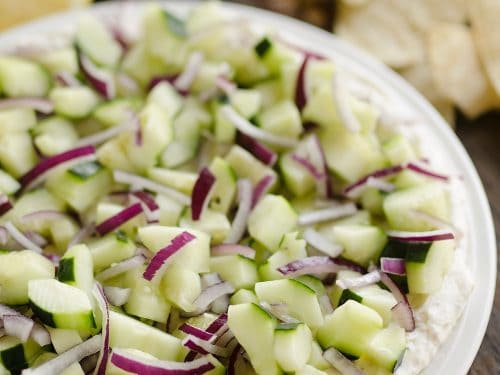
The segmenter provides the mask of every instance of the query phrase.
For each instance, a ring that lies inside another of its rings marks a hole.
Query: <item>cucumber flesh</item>
[[[83,244],[81,244],[70,247],[61,259],[59,265],[57,275],[58,280],[67,284],[78,287],[87,293],[90,293],[92,289],[94,281],[93,266],[92,254],[87,246]]]
[[[312,341],[312,334],[308,326],[303,323],[294,324],[293,322],[288,324],[279,324],[275,330],[274,352],[277,362],[284,371],[289,372],[295,372],[301,369],[306,363],[311,353]]]

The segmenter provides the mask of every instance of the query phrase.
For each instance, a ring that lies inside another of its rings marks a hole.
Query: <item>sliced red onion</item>
[[[447,181],[449,180],[449,176],[443,175],[434,171],[431,170],[428,166],[428,165],[416,162],[408,162],[410,163],[406,164],[406,169],[410,170],[417,173],[428,177],[433,178],[438,180]]]
[[[308,212],[300,214],[298,219],[299,225],[303,226],[307,226],[315,224],[321,222],[328,221],[352,215],[356,213],[357,211],[356,205],[353,203],[345,203],[347,204],[342,204],[323,209]]]
[[[102,345],[95,369],[94,371],[94,375],[105,375],[107,366],[110,346],[109,345],[109,305],[103,290],[100,284],[96,282],[93,289],[93,293],[98,303],[99,309],[101,310],[102,318],[102,329],[101,333],[102,339]]]
[[[203,167],[199,174],[199,176],[195,183],[192,193],[191,202],[191,206],[192,220],[196,221],[199,220],[203,212],[207,207],[215,185],[216,177],[212,173],[207,167]]]
[[[126,90],[128,94],[137,94],[140,90],[140,88],[136,81],[133,79],[128,75],[122,72],[118,72],[116,77],[117,81],[118,84]]]
[[[80,243],[92,235],[95,231],[95,227],[93,224],[89,224],[82,227],[75,235],[71,240],[68,245],[68,247],[70,247],[76,244]]]
[[[65,214],[60,211],[54,210],[38,210],[40,211],[36,211],[23,215],[20,219],[20,221],[26,224],[35,221],[41,220],[46,221],[50,221],[64,219],[67,217]]]
[[[252,207],[252,195],[253,191],[252,184],[249,179],[242,179],[237,182],[239,204],[238,209],[232,223],[231,229],[225,241],[225,242],[229,244],[233,244],[237,243],[241,239],[245,232],[247,223]]]
[[[323,170],[323,178],[316,180],[317,184],[317,188],[319,195],[325,198],[333,198],[334,194],[333,193],[332,180],[328,170],[325,153],[318,136],[314,133],[310,138],[311,146],[315,152],[313,153],[314,159],[313,159],[318,167]]]
[[[101,236],[102,236],[120,227],[121,225],[137,216],[143,212],[141,203],[135,203],[130,206],[125,208],[116,214],[107,219],[95,227],[96,232]]]
[[[42,255],[53,263],[56,267],[59,265],[60,259],[61,258],[59,255],[52,253],[48,253],[44,252]]]
[[[224,106],[221,110],[226,119],[230,121],[239,131],[257,140],[259,140],[272,145],[288,148],[290,147],[294,147],[297,145],[297,141],[291,138],[280,136],[267,132],[255,126],[246,119],[239,114],[230,106]]]
[[[190,205],[191,201],[190,197],[175,190],[153,181],[140,176],[117,170],[114,170],[113,173],[115,182],[132,185],[136,188],[140,189],[144,189],[168,196],[169,197],[184,205]]]
[[[273,303],[271,304],[262,300],[259,304],[262,308],[275,317],[280,321],[286,323],[298,323],[299,321],[289,315],[289,309],[287,304],[283,303]]]
[[[365,187],[369,182],[371,178],[372,179],[380,180],[380,179],[392,176],[402,171],[403,167],[399,165],[381,169],[374,172],[364,177],[359,180],[348,186],[344,190],[344,195],[350,198],[357,198],[362,192]]]
[[[185,70],[176,78],[174,82],[174,86],[180,91],[187,92],[196,78],[204,60],[204,55],[200,52],[193,52],[189,57]]]
[[[79,139],[75,145],[79,146],[98,145],[116,136],[125,132],[137,128],[138,117],[134,115],[123,123],[119,125],[114,126],[104,130],[90,135]]]
[[[381,191],[386,192],[391,192],[395,190],[395,185],[374,177],[369,177],[367,181],[367,186],[373,187]]]
[[[221,244],[219,245],[212,246],[211,251],[211,256],[218,256],[233,255],[237,254],[242,255],[248,258],[253,259],[255,258],[255,250],[250,247],[242,245],[234,244]]]
[[[34,323],[31,319],[19,314],[11,315],[5,315],[2,316],[4,328],[7,335],[15,337],[22,341],[23,343],[27,341],[30,336]]]
[[[179,328],[179,330],[187,334],[208,342],[212,342],[218,337],[214,334],[206,331],[192,325],[188,323],[183,323]]]
[[[364,372],[354,365],[355,364],[343,355],[343,354],[333,347],[331,347],[323,353],[324,359],[328,362],[343,375],[366,375]]]
[[[40,247],[24,235],[19,229],[15,227],[13,223],[9,221],[7,221],[4,225],[5,229],[9,232],[10,236],[18,243],[26,249],[33,251],[37,253],[42,253],[42,248]]]
[[[25,97],[21,98],[0,99],[0,110],[16,108],[24,108],[33,109],[43,114],[49,114],[53,112],[54,108],[53,103],[49,100],[44,98],[32,97]]]
[[[102,343],[102,336],[99,334],[75,346],[63,353],[37,367],[24,369],[22,372],[23,375],[49,375],[58,374],[74,363],[81,361],[84,358],[96,353],[101,349]]]
[[[127,372],[135,374],[162,375],[201,375],[211,370],[215,367],[206,356],[189,362],[174,362],[141,358],[123,350],[124,349],[114,348],[111,357],[111,363],[115,366]]]
[[[413,331],[415,328],[415,323],[414,318],[413,311],[405,295],[389,276],[383,272],[380,272],[381,282],[388,288],[395,298],[399,306],[396,310],[397,318],[404,318],[399,322],[404,324],[403,327],[407,331]],[[402,312],[401,310],[406,310]]]
[[[221,331],[225,329],[226,326],[227,328],[227,323],[228,317],[226,313],[222,313],[224,314],[220,314],[207,328],[206,331],[210,333],[215,333],[213,334],[219,335]]]
[[[187,336],[182,342],[184,346],[191,350],[201,354],[212,354],[221,357],[228,357],[230,353],[229,353],[227,349],[211,343],[205,340],[198,338],[194,336]]]
[[[146,258],[142,255],[136,255],[116,264],[102,271],[95,276],[96,280],[104,281],[114,277],[123,273],[127,271],[138,267],[144,264]]]
[[[319,180],[325,178],[324,174],[322,170],[317,170],[315,166],[308,159],[301,156],[295,153],[294,152],[291,156],[293,160],[299,164],[311,174],[315,179]]]
[[[13,207],[12,203],[8,197],[7,195],[0,193],[0,216],[1,216],[7,212]]]
[[[256,184],[254,189],[253,190],[251,208],[254,208],[256,204],[260,201],[261,198],[269,192],[271,188],[275,185],[276,181],[276,176],[274,175],[266,175]]]
[[[360,288],[366,286],[375,284],[381,280],[379,271],[375,270],[361,276],[353,278],[338,280],[336,281],[336,285],[343,289],[353,289]]]
[[[448,230],[454,233],[454,235],[458,238],[462,237],[463,235],[462,231],[451,223],[429,214],[425,212],[419,210],[415,210],[411,209],[409,212],[414,218],[425,221],[430,224],[434,226],[438,229],[444,230]]]
[[[114,306],[121,306],[125,304],[127,302],[131,292],[131,288],[123,288],[111,286],[104,286],[103,289],[105,295],[110,304]]]
[[[429,242],[454,239],[455,238],[454,234],[451,230],[447,229],[440,229],[431,231],[419,232],[398,231],[390,230],[386,231],[386,233],[390,239],[396,240],[402,242]]]
[[[333,258],[337,257],[341,254],[343,250],[342,246],[332,242],[317,231],[312,228],[307,228],[303,233],[303,238],[309,245]]]
[[[238,132],[237,139],[237,143],[248,151],[259,160],[264,164],[273,167],[277,160],[277,154],[273,151],[261,143],[249,136],[243,133]]]
[[[150,223],[158,222],[160,218],[160,208],[154,199],[151,195],[143,191],[136,191],[131,193],[131,196],[137,199],[141,204],[147,220],[149,224]]]
[[[309,57],[310,58],[318,60],[324,60],[328,59],[324,56],[320,54],[304,48],[297,45],[279,36],[274,37],[286,46]]]
[[[216,87],[229,96],[232,93],[237,89],[237,85],[229,80],[224,76],[222,75],[217,76],[215,82]]]
[[[351,132],[356,133],[361,129],[361,125],[353,112],[349,102],[349,95],[343,84],[341,80],[341,74],[338,70],[333,74],[332,83],[332,92],[335,106],[340,119],[344,126]]]
[[[393,307],[391,309],[393,319],[403,328],[408,332],[414,331],[415,327],[415,322],[412,310],[408,302],[404,301],[400,301]]]
[[[148,85],[148,91],[150,91],[157,85],[162,82],[167,82],[173,86],[176,79],[177,79],[178,75],[166,75],[164,76],[156,76],[152,78]],[[183,96],[185,96],[189,93],[185,92],[178,92]]]
[[[307,101],[306,82],[305,82],[307,67],[310,59],[310,55],[304,55],[304,58],[297,76],[296,86],[295,93],[295,102],[297,106],[300,111],[305,107]]]
[[[23,234],[28,238],[28,239],[39,247],[41,248],[45,247],[48,243],[48,242],[44,237],[37,233],[33,231],[28,231]]]
[[[122,29],[117,25],[113,25],[110,30],[112,35],[113,35],[114,40],[120,45],[123,51],[127,51],[130,48],[131,42]]]
[[[7,244],[9,236],[9,232],[7,230],[4,226],[0,226],[0,245],[4,245]]]
[[[227,375],[236,375],[236,365],[238,360],[241,356],[242,348],[240,344],[237,344],[233,350],[229,358],[227,369]]]
[[[227,329],[224,333],[220,334],[216,342],[218,346],[224,347],[228,347],[228,345],[235,337],[231,330],[228,327]]]
[[[326,294],[324,294],[320,296],[319,295],[318,299],[322,313],[325,315],[331,314],[334,310],[330,299],[328,295]]]
[[[389,274],[399,275],[402,276],[406,275],[406,270],[405,263],[404,259],[399,258],[381,257],[380,259],[380,263],[382,272]]]
[[[55,78],[57,82],[58,82],[65,87],[76,87],[81,85],[81,82],[72,74],[66,71],[60,71],[55,74]]]
[[[151,281],[169,258],[184,247],[187,244],[197,238],[189,232],[185,231],[180,234],[172,239],[170,243],[165,247],[159,250],[154,256],[151,260],[149,264],[143,274],[144,279]]]
[[[79,63],[82,71],[85,76],[94,89],[105,98],[109,100],[114,98],[116,94],[116,88],[113,74],[109,71],[103,69],[97,66],[86,56],[83,53],[79,52]]]
[[[295,277],[308,274],[336,273],[341,270],[346,269],[343,265],[339,265],[335,260],[329,257],[323,256],[313,256],[293,261],[285,265],[278,267],[277,270],[282,274],[288,277]]]
[[[63,152],[54,156],[43,159],[34,167],[20,178],[21,186],[22,184],[24,190],[28,189],[42,182],[47,172],[56,167],[71,162],[72,164],[81,163],[89,161],[94,161],[96,158],[95,147],[91,146],[83,146]]]
[[[218,298],[227,294],[231,294],[235,291],[234,287],[228,282],[223,282],[216,284],[212,285],[204,289],[194,302],[195,310],[200,312],[206,311],[209,305]]]

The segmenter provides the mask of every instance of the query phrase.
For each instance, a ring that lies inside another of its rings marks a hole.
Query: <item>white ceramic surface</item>
[[[288,39],[298,45],[332,58],[339,62],[350,71],[362,77],[395,98],[398,105],[418,114],[426,141],[426,149],[442,151],[441,160],[437,162],[460,172],[463,177],[466,201],[462,216],[467,220],[468,240],[467,262],[471,269],[476,284],[468,304],[458,325],[429,367],[424,371],[425,375],[447,374],[454,375],[466,374],[478,350],[486,329],[490,314],[494,297],[496,270],[496,244],[491,213],[483,187],[474,166],[461,143],[453,132],[432,106],[406,82],[382,64],[366,54],[326,32],[305,23],[280,15],[250,7],[224,3],[224,7],[227,11],[276,29]],[[30,44],[30,40],[40,40],[44,38],[57,38],[58,32],[71,30],[81,13],[77,11],[71,11],[52,16],[21,26],[0,34],[0,50],[19,41]],[[170,10],[181,15],[185,14],[195,3],[190,1],[166,1],[165,6]],[[117,18],[119,3],[103,3],[93,7],[93,12]],[[140,15],[139,9],[144,3],[127,2],[133,14]]]

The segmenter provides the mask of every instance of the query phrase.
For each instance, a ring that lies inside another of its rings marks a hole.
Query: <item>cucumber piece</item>
[[[8,109],[0,110],[0,137],[7,133],[24,132],[31,129],[35,126],[37,121],[35,111],[31,109],[25,108],[17,108],[13,109]]]
[[[79,244],[69,248],[60,260],[57,273],[58,280],[65,283],[79,288],[89,294],[91,292],[94,282],[92,254],[87,246],[83,244]]]
[[[327,59],[325,60],[309,59],[305,75],[306,92],[308,97],[312,96],[320,89],[325,85],[329,85],[332,81],[335,70],[335,65],[332,61]]]
[[[72,119],[81,119],[89,115],[97,105],[99,101],[97,94],[89,88],[85,86],[77,86],[75,87],[57,87],[52,89],[49,95],[50,100],[53,102],[55,113]]]
[[[370,225],[338,225],[333,227],[333,234],[337,241],[344,249],[342,253],[342,256],[366,267],[370,261],[376,261],[387,242],[387,239],[385,234],[379,227]]]
[[[0,163],[5,170],[13,176],[17,178],[22,176],[37,164],[38,158],[35,149],[34,149],[30,135],[26,132],[18,132],[14,133],[8,133],[0,136]]]
[[[287,189],[294,195],[298,197],[303,197],[312,192],[316,185],[316,181],[309,171],[292,158],[292,153],[288,153],[281,156],[279,162],[280,171]]]
[[[234,143],[236,136],[237,130],[233,123],[224,115],[223,108],[229,105],[226,100],[221,100],[219,101],[214,101],[213,104],[214,130],[214,137],[217,142],[230,144]]]
[[[99,162],[104,166],[111,170],[116,169],[129,172],[135,172],[134,168],[127,156],[124,147],[120,138],[113,138],[101,145],[97,150],[97,157]]]
[[[237,178],[232,168],[227,161],[219,157],[215,157],[210,164],[209,169],[216,178],[215,184],[214,184],[211,198],[209,204],[210,209],[220,212],[226,215],[231,207],[235,198],[237,189],[236,182]]]
[[[207,233],[211,238],[211,243],[216,244],[222,243],[227,237],[231,229],[231,224],[228,219],[227,216],[222,213],[208,209],[204,210],[202,215],[199,220],[192,220],[191,211],[189,208],[180,219],[179,224],[182,227],[196,230]]]
[[[225,159],[233,169],[237,176],[241,178],[249,178],[255,186],[263,177],[270,175],[277,177],[273,169],[265,165],[244,149],[237,145],[233,145],[228,153],[225,157]]]
[[[256,90],[261,95],[262,99],[262,109],[266,109],[271,107],[277,103],[284,99],[283,85],[280,79],[271,79],[255,84],[252,89]]]
[[[21,186],[19,182],[6,172],[0,169],[0,193],[2,193],[8,195],[12,195],[16,193],[20,188]]]
[[[284,136],[291,138],[298,138],[302,131],[302,124],[300,114],[296,106],[293,102],[287,100],[278,103],[271,107],[264,110],[257,118],[257,122],[263,130],[273,134]]]
[[[424,259],[419,259],[413,254],[411,250],[408,250],[405,263],[407,276],[408,288],[410,293],[415,294],[431,294],[437,292],[441,287],[447,272],[452,261],[455,248],[455,240],[446,240],[444,241],[434,241],[426,253]]]
[[[230,304],[233,305],[241,304],[246,303],[258,303],[258,300],[256,295],[252,290],[244,289],[238,289],[230,298]]]
[[[175,170],[163,168],[154,167],[147,170],[147,176],[153,180],[170,187],[174,189],[182,192],[187,195],[191,195],[194,186],[198,178],[198,174],[189,172]]]
[[[333,313],[325,317],[325,321],[323,326],[319,328],[317,335],[318,342],[324,349],[333,346],[346,355],[355,358],[360,357],[366,350],[370,342],[377,332],[381,330],[383,326],[383,321],[379,314],[372,309],[352,300],[349,300],[341,306],[335,309]]]
[[[331,364],[323,358],[323,350],[317,341],[313,341],[311,347],[311,353],[308,361],[308,365],[313,366],[317,369],[322,370],[330,369],[331,368]]]
[[[406,334],[403,328],[396,325],[392,325],[377,332],[368,345],[365,353],[363,356],[373,363],[392,373],[397,369],[406,348]]]
[[[137,246],[125,235],[119,232],[115,232],[100,238],[95,239],[89,242],[88,246],[91,253],[94,270],[96,273],[106,268],[110,267],[113,263],[117,263],[133,256]]]
[[[52,278],[54,277],[55,271],[54,265],[47,259],[41,255],[28,250],[0,253],[0,286],[0,303],[11,305],[19,305],[28,303],[28,284],[30,280]]]
[[[0,364],[9,371],[13,375],[20,374],[23,369],[28,368],[40,350],[40,346],[30,339],[24,344],[17,338],[9,336],[4,336],[0,338]]]
[[[109,328],[110,332],[109,339],[110,348],[122,348],[137,349],[163,360],[183,360],[186,352],[180,340],[162,331],[118,312],[110,310],[109,315]]]
[[[182,109],[184,101],[182,97],[177,91],[173,85],[168,82],[161,82],[152,89],[148,95],[147,102],[150,103],[155,103],[159,105],[164,108],[167,112],[169,118],[172,119],[178,115],[186,112]]]
[[[288,324],[281,324],[277,326],[275,330],[274,347],[274,355],[280,367],[287,372],[295,372],[301,369],[307,362],[311,353],[312,343],[313,340],[311,331],[307,325],[303,323],[290,323]]]
[[[46,181],[46,188],[57,197],[66,202],[75,210],[80,213],[87,211],[102,197],[110,191],[112,186],[112,177],[110,171],[99,164],[95,162],[91,162],[78,165],[68,170],[61,170],[55,171],[49,175]]]
[[[244,118],[251,119],[259,113],[262,105],[262,96],[260,92],[254,89],[237,89],[229,95],[229,102]]]
[[[50,236],[54,245],[60,253],[64,252],[68,246],[71,241],[79,231],[80,227],[73,219],[69,217],[65,217],[60,219],[51,221],[49,228]]]
[[[54,75],[60,72],[65,72],[69,73],[73,75],[77,75],[79,71],[78,61],[77,56],[75,49],[71,47],[66,47],[68,48],[63,48],[52,51],[48,51],[44,52],[41,56],[37,57],[38,62],[43,65],[45,69],[53,75]]]
[[[322,280],[315,276],[311,275],[303,275],[301,276],[295,278],[295,279],[300,282],[306,285],[311,289],[315,291],[315,293],[319,296],[321,296],[326,293],[326,290],[324,285],[323,284]]]
[[[28,295],[31,308],[37,317],[45,324],[55,328],[74,329],[78,330],[81,335],[92,332],[96,327],[91,303],[87,294],[83,291],[75,287],[60,282],[54,279],[40,279],[28,281]]]
[[[125,209],[125,207],[117,204],[105,202],[99,202],[96,208],[95,222],[97,226],[98,225],[117,214],[121,211]],[[120,231],[133,238],[138,228],[145,225],[145,218],[143,214],[140,214],[128,220],[119,226],[116,230]]]
[[[149,53],[147,43],[141,39],[126,52],[121,65],[124,72],[141,84],[141,86],[145,88],[149,85],[152,78],[159,75],[165,74],[165,63],[160,59],[154,56]]]
[[[164,195],[158,194],[155,199],[160,209],[160,214],[159,223],[163,226],[173,226],[177,225],[184,210],[185,206],[177,201],[171,198]]]
[[[210,239],[207,234],[194,230],[189,230],[190,233],[194,235],[195,239],[186,244],[183,248],[176,253],[169,262],[168,268],[177,267],[187,270],[191,270],[196,273],[209,272],[210,247],[209,244]],[[179,235],[187,229],[176,227],[165,227],[157,225],[150,225],[150,226],[139,228],[138,235],[143,244],[150,250],[155,253],[169,244],[173,238]]]
[[[79,137],[73,125],[68,121],[62,118],[54,116],[42,121],[34,128],[32,133],[36,147],[44,156],[52,156],[58,154],[75,147]]]
[[[188,334],[184,332],[179,329],[182,324],[185,323],[189,324],[205,331],[211,324],[213,322],[219,317],[214,314],[205,312],[199,315],[189,318],[185,321],[183,320],[177,324],[173,326],[177,327],[172,331],[172,335],[182,340],[188,336]]]
[[[418,186],[398,191],[388,194],[384,200],[383,208],[388,222],[392,229],[407,231],[423,231],[435,229],[431,224],[426,221],[416,218],[412,214],[412,210],[418,210],[446,221],[450,221],[450,210],[449,195],[443,186],[437,183],[429,183],[427,184]]]
[[[283,235],[296,229],[298,222],[298,217],[288,201],[281,196],[275,195],[265,195],[257,204],[251,213],[248,219],[248,231],[253,238],[263,245],[270,251],[276,251]]]
[[[190,312],[195,310],[194,302],[201,292],[201,280],[198,273],[170,264],[166,269],[161,281],[160,289],[167,300],[177,307],[185,311]]]
[[[378,216],[383,216],[384,212],[383,209],[383,202],[386,194],[375,188],[366,188],[363,192],[360,198],[360,202],[363,208],[372,214]]]
[[[122,54],[122,50],[119,44],[115,39],[107,28],[96,18],[87,14],[79,20],[76,33],[76,46],[87,56],[99,65],[110,67],[116,66]]]
[[[92,117],[106,127],[110,127],[124,123],[130,119],[130,111],[135,111],[139,110],[142,103],[139,98],[120,98],[103,103],[98,105],[92,114]]]
[[[249,357],[253,367],[258,374],[282,374],[274,357],[274,331],[277,325],[276,319],[256,304],[250,303],[245,304],[231,305],[228,310],[228,325],[238,341],[242,345]]]
[[[216,2],[204,2],[191,9],[186,20],[185,25],[187,30],[190,35],[202,30],[203,30],[208,26],[215,24],[224,20],[223,13],[222,15],[220,4]]]
[[[271,304],[276,303],[282,303],[287,304],[288,314],[297,319],[305,323],[314,331],[323,324],[323,317],[317,296],[314,290],[313,290],[306,285],[294,279],[284,279],[255,283],[255,292],[260,301],[264,301]]]
[[[52,345],[57,354],[60,354],[77,345],[81,343],[82,339],[79,334],[77,330],[69,329],[62,329],[58,328],[46,327],[50,335]]]
[[[406,163],[417,159],[417,156],[413,147],[408,139],[402,135],[399,134],[394,136],[382,143],[382,150],[384,154],[391,164],[392,165],[397,165]]]
[[[214,257],[210,257],[210,270],[219,274],[222,279],[228,281],[235,289],[248,288],[253,288],[254,284],[259,281],[256,264],[254,260],[250,259],[238,254],[234,255],[230,255]]]
[[[42,66],[34,62],[19,57],[9,56],[0,56],[0,86],[7,97],[42,97],[46,95],[51,85],[49,74]]]
[[[197,73],[189,89],[190,93],[197,94],[213,89],[216,84],[217,77],[233,75],[227,71],[232,69],[226,62],[213,62],[204,60],[201,64]]]

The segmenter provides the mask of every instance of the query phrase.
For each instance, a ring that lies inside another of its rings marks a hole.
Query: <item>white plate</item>
[[[496,244],[491,213],[483,187],[471,160],[457,137],[432,106],[414,89],[395,73],[366,54],[329,33],[299,21],[266,11],[244,6],[224,3],[223,6],[229,11],[265,25],[269,25],[282,33],[296,44],[330,57],[341,63],[351,71],[374,83],[378,87],[400,101],[399,105],[406,107],[418,114],[423,121],[422,126],[430,149],[443,151],[444,164],[460,172],[463,177],[466,198],[463,214],[467,221],[469,246],[467,263],[471,268],[475,283],[475,287],[463,315],[454,331],[429,367],[423,373],[427,375],[444,374],[466,374],[478,350],[486,329],[493,302],[496,277]],[[21,40],[28,43],[32,40],[39,40],[49,33],[53,37],[63,30],[70,30],[81,13],[77,11],[71,11],[48,17],[35,22],[18,27],[0,35],[0,48]],[[184,14],[193,6],[195,2],[167,1],[166,6],[175,13]],[[93,11],[107,15],[116,14],[119,6],[117,3],[103,3],[93,7]],[[127,2],[131,8],[141,7],[145,4]]]

